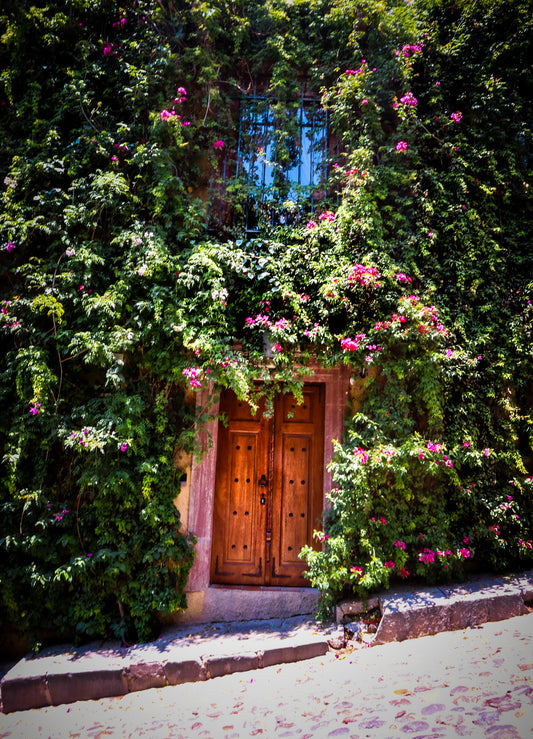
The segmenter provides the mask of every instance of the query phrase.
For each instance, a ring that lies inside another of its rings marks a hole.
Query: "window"
[[[222,201],[228,202],[236,194],[231,220],[234,226],[242,226],[248,235],[258,234],[261,223],[283,224],[298,223],[303,215],[313,211],[314,203],[325,198],[326,165],[328,144],[328,126],[327,115],[315,98],[302,96],[298,101],[281,102],[266,96],[250,96],[238,100],[238,127],[236,159],[233,168],[234,178],[228,178],[228,162],[225,162],[222,187],[219,197],[219,212],[223,215]],[[220,220],[229,220],[226,208],[226,218]]]

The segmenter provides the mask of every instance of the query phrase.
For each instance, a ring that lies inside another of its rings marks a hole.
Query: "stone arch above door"
[[[193,461],[191,476],[188,529],[196,536],[196,559],[190,574],[186,590],[190,594],[206,591],[210,584],[210,570],[217,456],[218,434],[218,421],[212,421],[202,434],[202,442],[211,446],[198,463]],[[347,408],[349,385],[349,369],[343,366],[328,370],[317,367],[310,368],[314,371],[307,379],[310,383],[323,385],[325,394],[323,490],[327,493],[332,487],[331,475],[327,468],[333,454],[333,440],[340,440],[342,436],[344,418]],[[199,391],[198,398],[199,405],[207,405],[210,390]],[[219,405],[211,406],[211,413],[217,414]]]

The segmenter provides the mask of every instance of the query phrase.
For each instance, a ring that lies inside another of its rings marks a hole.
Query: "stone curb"
[[[282,623],[257,622],[255,633],[238,623],[230,633],[219,634],[215,625],[210,632],[197,633],[197,639],[174,635],[153,643],[129,648],[49,650],[34,658],[26,657],[9,670],[0,683],[0,710],[5,713],[47,706],[123,695],[136,691],[210,679],[221,676],[324,655],[331,645],[342,642],[344,630],[340,624],[346,616],[355,615],[369,608],[380,608],[382,616],[373,644],[383,644],[477,625],[490,621],[497,621],[528,613],[525,603],[533,602],[533,570],[514,577],[500,578],[479,578],[462,585],[436,587],[417,590],[405,587],[370,598],[366,601],[346,601],[337,607],[337,628],[323,628],[311,623],[292,630]]]
[[[308,659],[325,654],[329,650],[330,629],[324,631],[289,637],[282,635],[268,647],[268,641],[272,641],[271,634],[265,646],[261,646],[261,638],[249,649],[249,639],[241,639],[234,643],[231,637],[211,654],[207,648],[171,646],[160,651],[158,659],[152,659],[155,649],[138,650],[147,652],[150,658],[146,661],[135,653],[120,657],[104,652],[95,652],[87,658],[69,654],[22,659],[6,674],[0,684],[1,698],[1,711],[5,713],[62,704],[124,695],[130,692],[204,680],[282,663]]]

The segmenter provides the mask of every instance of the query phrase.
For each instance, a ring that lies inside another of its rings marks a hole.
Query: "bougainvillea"
[[[184,588],[195,551],[173,503],[179,491],[176,449],[192,449],[208,408],[196,408],[189,398],[197,389],[229,387],[254,403],[255,380],[262,378],[267,393],[286,386],[298,393],[310,356],[327,366],[347,362],[355,383],[365,376],[365,401],[350,421],[333,463],[335,483],[321,537],[323,552],[306,551],[310,582],[322,590],[327,604],[347,589],[365,592],[393,581],[457,576],[480,561],[500,569],[532,562],[532,407],[533,286],[531,252],[531,80],[522,61],[531,53],[531,16],[527,2],[349,2],[345,0],[173,3],[52,0],[48,3],[11,2],[0,12],[2,219],[0,223],[1,309],[1,617],[35,634],[39,628],[148,638],[161,614],[185,607]],[[319,185],[311,192],[282,178],[299,133],[293,112],[304,91],[319,103],[329,126]],[[239,167],[239,100],[255,92],[270,98],[274,113],[271,149],[262,140],[257,157],[274,172],[271,183],[252,182]],[[257,228],[244,230],[252,210]]]

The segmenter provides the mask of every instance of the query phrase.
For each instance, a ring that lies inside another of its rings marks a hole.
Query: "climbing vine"
[[[393,581],[457,576],[478,562],[502,570],[532,562],[532,359],[531,154],[530,3],[493,2],[296,0],[246,3],[135,0],[125,6],[108,0],[9,4],[0,12],[2,218],[0,224],[2,304],[1,346],[1,618],[38,637],[42,629],[146,639],[155,632],[158,616],[186,607],[184,589],[194,555],[194,539],[182,529],[174,502],[180,488],[175,459],[178,449],[192,450],[209,409],[196,407],[190,396],[201,387],[229,387],[254,402],[254,381],[263,377],[267,394],[284,387],[299,392],[308,360],[351,366],[353,384],[365,388],[332,464],[335,484],[321,532],[322,551],[306,550],[310,582],[323,591],[325,607],[345,591],[365,592]],[[329,138],[316,191],[287,200],[287,188],[251,182],[239,167],[239,100],[260,91],[275,109],[276,160],[265,164],[287,169],[295,130],[291,115],[304,85],[328,119]],[[246,208],[259,204],[257,234],[245,232]]]

